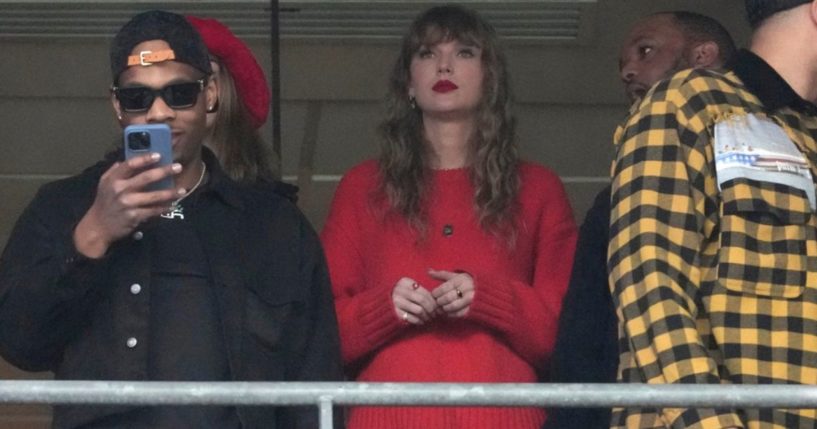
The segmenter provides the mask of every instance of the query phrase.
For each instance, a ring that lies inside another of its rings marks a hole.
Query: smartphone
[[[171,141],[171,131],[168,125],[164,124],[145,124],[143,125],[130,125],[125,128],[124,133],[124,141],[125,155],[126,159],[154,152],[159,153],[161,157],[158,163],[150,167],[151,168],[170,165],[173,161]],[[151,191],[165,189],[173,189],[174,186],[173,177],[171,176],[160,181],[149,184],[144,190]]]

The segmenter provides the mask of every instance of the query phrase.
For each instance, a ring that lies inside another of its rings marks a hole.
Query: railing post
[[[320,425],[320,429],[333,429],[333,403],[331,397],[322,396],[319,401]]]

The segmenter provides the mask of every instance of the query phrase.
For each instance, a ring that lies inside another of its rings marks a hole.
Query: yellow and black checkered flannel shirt
[[[751,114],[770,119],[782,128],[808,160],[812,176],[817,178],[817,108],[799,97],[771,67],[749,51],[741,51],[730,73],[699,70],[684,71],[657,85],[616,133],[617,156],[612,169],[614,175],[609,253],[610,282],[620,322],[622,352],[619,377],[623,382],[726,384],[817,384],[817,220],[802,189],[744,178],[732,179],[718,187],[713,153],[714,125],[727,118]],[[634,428],[817,428],[817,410],[747,409],[615,409],[611,427]]]

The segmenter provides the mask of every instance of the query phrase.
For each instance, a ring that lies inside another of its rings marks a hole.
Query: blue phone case
[[[171,131],[168,125],[164,124],[145,124],[143,125],[130,125],[125,128],[124,133],[124,146],[126,159],[154,152],[159,153],[161,157],[155,167],[169,165],[173,162],[172,146],[171,141]],[[149,184],[145,189],[149,191],[164,189],[173,189],[174,183],[172,177],[168,177],[160,181]]]

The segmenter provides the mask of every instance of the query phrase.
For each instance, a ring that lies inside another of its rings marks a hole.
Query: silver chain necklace
[[[184,195],[176,200],[172,202],[171,207],[169,211],[161,214],[160,216],[167,219],[177,219],[184,220],[185,218],[183,211],[183,207],[180,203],[186,198],[192,194],[202,183],[206,173],[206,164],[202,161],[202,169],[201,174],[198,180],[192,188]]]

